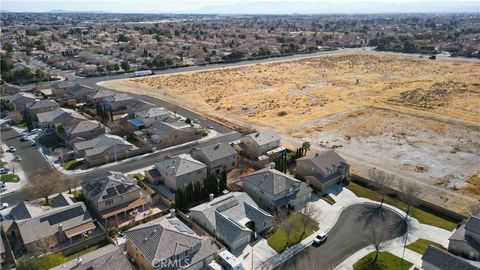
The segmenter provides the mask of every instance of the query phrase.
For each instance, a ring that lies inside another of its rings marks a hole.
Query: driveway
[[[278,269],[319,269],[332,269],[341,263],[351,255],[363,248],[370,245],[369,238],[371,234],[372,228],[376,228],[378,235],[384,235],[383,239],[388,240],[398,237],[404,234],[406,228],[397,225],[402,224],[402,218],[394,212],[384,207],[380,214],[365,215],[361,213],[373,213],[373,209],[377,207],[366,204],[358,204],[346,207],[341,214],[336,224],[328,233],[328,239],[324,244],[319,247],[310,246],[300,254],[289,260]]]

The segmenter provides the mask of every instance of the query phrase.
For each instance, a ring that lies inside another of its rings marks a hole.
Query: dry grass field
[[[353,169],[360,171],[366,167],[373,166],[401,174],[435,188],[427,191],[426,197],[434,198],[438,190],[445,190],[447,197],[452,194],[458,194],[459,201],[468,197],[480,199],[480,185],[478,180],[480,159],[480,61],[443,60],[370,52],[330,55],[305,59],[244,66],[197,72],[190,72],[133,79],[103,82],[103,86],[119,90],[144,94],[167,100],[217,119],[224,119],[236,124],[260,129],[270,127],[280,132],[287,143],[308,140],[315,146],[335,148],[354,164]]]

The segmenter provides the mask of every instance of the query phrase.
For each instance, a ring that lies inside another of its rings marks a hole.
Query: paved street
[[[390,210],[386,210],[380,219],[377,215],[372,216],[370,220],[363,219],[361,213],[370,207],[378,207],[376,206],[367,206],[362,204],[358,204],[347,207],[342,213],[334,226],[328,233],[328,239],[324,244],[319,247],[311,246],[307,248],[306,252],[296,257],[297,262],[300,261],[297,266],[294,259],[289,261],[280,269],[298,269],[299,265],[303,269],[326,269],[333,269],[351,255],[370,244],[369,240],[369,231],[374,227],[380,232],[385,233],[385,239],[392,239],[402,235],[405,231],[396,225],[402,218]],[[306,265],[300,262],[305,260],[310,263],[310,268]]]

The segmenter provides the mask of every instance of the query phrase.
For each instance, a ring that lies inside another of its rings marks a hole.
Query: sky
[[[319,0],[216,0],[218,1],[210,0],[84,0],[82,1],[76,0],[0,0],[0,6],[1,10],[12,11],[16,12],[29,11],[42,12],[54,10],[83,11],[103,11],[125,13],[137,13],[141,12],[156,13],[173,13],[185,11],[186,12],[207,7],[232,4],[242,4],[263,1],[289,2],[294,3],[299,1],[304,2],[316,2]],[[337,3],[366,2],[364,1],[375,2],[402,3],[415,2],[415,0],[325,0],[325,1]],[[465,0],[469,2],[478,2],[479,0]],[[423,0],[421,1],[438,2],[434,0]],[[450,2],[456,2],[455,0],[451,0]]]

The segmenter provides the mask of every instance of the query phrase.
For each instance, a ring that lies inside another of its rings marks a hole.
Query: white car
[[[16,155],[14,159],[16,161],[20,162],[22,159],[20,155]]]
[[[16,148],[12,146],[9,148],[9,151],[13,153],[14,152],[16,152]]]
[[[6,188],[6,183],[4,182],[0,182],[0,188],[3,188],[1,189]]]
[[[324,243],[327,239],[327,234],[325,233],[319,233],[321,234],[317,235],[313,241],[313,244],[316,245],[320,245]]]
[[[4,167],[0,167],[0,174],[5,174],[9,172],[9,169]]]
[[[0,206],[0,210],[1,210],[5,209],[9,207],[9,204],[7,203],[2,203]]]

